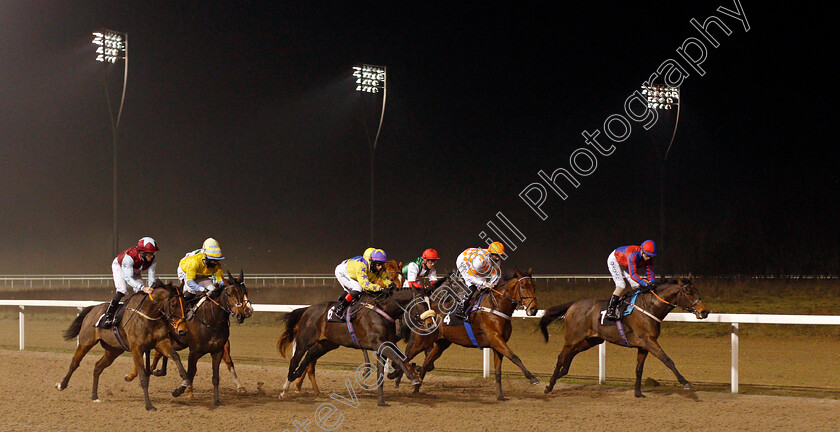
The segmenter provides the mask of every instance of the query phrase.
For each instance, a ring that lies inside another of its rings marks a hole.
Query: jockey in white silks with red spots
[[[606,318],[617,320],[619,316],[617,309],[620,297],[627,291],[625,279],[629,280],[631,288],[635,289],[640,286],[645,287],[652,286],[655,282],[655,275],[653,269],[653,259],[657,254],[655,243],[651,240],[647,240],[639,246],[631,245],[617,248],[608,256],[607,265],[615,283],[615,288],[609,301],[606,313]],[[645,278],[639,275],[640,268],[644,270]]]
[[[106,311],[94,326],[107,329],[113,325],[114,317],[122,297],[128,294],[128,285],[135,293],[142,290],[148,293],[151,292],[151,286],[155,280],[155,272],[156,268],[155,253],[159,250],[154,239],[150,237],[143,237],[138,242],[137,246],[128,249],[118,254],[112,262],[112,270],[116,292]],[[144,286],[141,274],[143,270],[148,270],[148,285]]]
[[[504,245],[499,242],[492,242],[487,249],[477,248],[471,248],[462,252],[456,260],[456,268],[463,281],[467,291],[459,303],[454,315],[466,320],[469,300],[475,291],[481,289],[490,289],[495,287],[501,279],[501,270],[499,264],[504,251]]]

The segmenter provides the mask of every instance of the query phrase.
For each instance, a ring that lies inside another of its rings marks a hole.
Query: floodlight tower
[[[654,110],[676,110],[676,117],[672,134],[669,144],[662,159],[658,160],[660,169],[660,231],[659,246],[662,247],[664,243],[664,163],[669,153],[675,137],[678,125],[679,119],[681,95],[679,87],[652,84],[644,85],[641,86],[641,94],[647,97],[648,104],[648,108]],[[660,262],[663,261],[660,257]]]
[[[96,51],[96,61],[112,64],[116,63],[120,60],[124,60],[124,68],[122,92],[118,111],[115,121],[111,106],[107,81],[104,81],[105,89],[112,129],[113,141],[113,237],[112,252],[115,257],[119,250],[118,238],[117,199],[117,138],[119,125],[125,97],[128,68],[128,50],[127,33],[105,29],[92,33],[95,37],[92,43],[97,46]]]
[[[386,102],[387,91],[386,76],[386,67],[363,64],[353,66],[353,76],[355,79],[356,91],[362,93],[378,94],[381,88],[382,96],[382,105],[378,128],[374,140],[371,142],[369,135],[367,136],[370,148],[370,234],[369,245],[373,246],[374,238],[374,156],[384,117]]]

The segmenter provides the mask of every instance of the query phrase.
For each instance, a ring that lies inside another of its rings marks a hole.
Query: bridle
[[[679,295],[685,298],[686,302],[690,302],[691,303],[688,307],[678,304],[675,299],[673,304],[665,300],[657,294],[655,290],[650,291],[659,301],[673,307],[678,307],[688,312],[692,313],[696,315],[697,311],[695,305],[701,301],[701,299],[697,298],[693,300],[689,297],[685,290],[686,287],[690,286],[690,284],[679,284]]]
[[[526,310],[530,307],[535,300],[537,296],[524,296],[522,290],[523,290],[522,285],[526,279],[529,280],[534,280],[530,275],[519,277],[516,283],[516,291],[519,298],[518,301],[504,293],[492,288],[489,289],[514,305],[514,309],[521,307]],[[527,308],[525,303],[527,300]]]

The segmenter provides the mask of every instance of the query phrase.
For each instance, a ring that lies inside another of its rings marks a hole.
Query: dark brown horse
[[[391,348],[399,340],[394,323],[395,318],[403,316],[407,307],[420,298],[420,293],[414,290],[385,290],[380,293],[364,293],[357,303],[358,311],[352,319],[355,336],[351,335],[345,322],[326,322],[326,315],[333,302],[328,302],[294,310],[285,316],[285,328],[277,343],[278,352],[284,357],[288,346],[293,345],[293,352],[286,381],[279,398],[285,398],[291,383],[302,376],[310,366],[326,353],[342,346],[358,349],[376,351],[381,359],[377,361],[378,405],[387,406],[384,401],[382,383],[384,381],[383,364],[386,358],[391,360],[419,384],[419,379],[407,366],[398,353]]]
[[[600,322],[604,301],[597,299],[584,299],[548,308],[541,319],[540,328],[547,343],[549,338],[547,325],[560,318],[564,318],[565,326],[565,343],[557,361],[555,369],[545,393],[551,392],[557,380],[568,373],[572,360],[577,354],[606,341],[617,345],[636,348],[638,352],[636,370],[635,397],[644,397],[641,391],[641,381],[645,359],[650,352],[665,364],[673,373],[685,389],[691,389],[691,385],[677,370],[674,363],[665,353],[657,342],[660,332],[661,321],[674,307],[679,307],[696,315],[698,319],[705,319],[710,312],[702,302],[698,291],[693,286],[689,278],[670,281],[657,286],[654,290],[638,294],[632,312],[620,320],[621,328],[616,325],[602,326]]]
[[[395,260],[390,260],[385,263],[384,268],[389,279],[400,289],[405,281],[402,272],[403,263]],[[305,373],[299,377],[295,384],[295,392],[300,394],[304,378],[309,379],[313,388],[313,392],[316,397],[321,394],[315,378],[315,370],[316,360],[313,360],[306,369]],[[369,358],[366,350],[363,350],[365,362],[369,362]],[[397,318],[398,322],[402,318]]]
[[[240,324],[254,312],[247,295],[247,289],[244,283],[244,275],[241,271],[238,278],[228,273],[227,285],[231,287],[235,286],[244,293],[241,303],[231,303],[236,296],[230,296],[226,299],[222,298],[224,291],[220,294],[218,304],[228,303],[223,307],[231,311],[231,316]],[[184,330],[170,326],[170,337],[176,350],[187,348],[190,339],[184,336],[193,327],[189,322],[201,322],[194,319],[188,322],[183,322]],[[245,389],[239,380],[230,353],[230,342],[228,338],[222,349],[222,358],[233,377],[238,392],[244,393]],[[156,376],[166,376],[167,358],[162,356],[161,350],[157,350],[151,365],[152,374]],[[125,377],[126,381],[132,381],[137,374],[136,367]],[[188,398],[193,398],[192,386],[187,386],[186,391]],[[214,303],[211,299],[207,299],[204,305],[200,306],[199,310],[209,304]],[[157,363],[163,357],[163,363],[161,369],[156,369]],[[183,316],[183,310],[178,309],[179,318]]]
[[[530,268],[527,273],[522,273],[518,270],[504,278],[497,288],[487,291],[476,306],[480,308],[470,313],[469,320],[478,346],[482,348],[492,348],[494,352],[495,377],[498,400],[505,400],[501,384],[501,371],[503,357],[507,357],[522,370],[525,376],[534,386],[540,382],[524,365],[520,359],[507,345],[512,332],[511,315],[520,306],[525,309],[527,315],[534,316],[538,310],[534,284]],[[420,373],[421,381],[433,367],[434,361],[453,343],[467,347],[474,347],[464,325],[452,326],[440,325],[434,332],[427,334],[412,332],[408,339],[406,350],[407,362],[412,359],[421,352],[428,351]],[[456,281],[451,278],[436,289],[432,297],[431,309],[441,316],[454,309],[452,288]],[[414,394],[419,393],[420,384],[416,384]]]
[[[67,373],[61,383],[56,384],[59,390],[65,389],[73,372],[77,369],[82,359],[97,342],[105,349],[105,353],[95,365],[93,375],[92,400],[98,402],[98,385],[100,373],[125,351],[122,344],[128,347],[140,376],[140,385],[144,393],[146,410],[156,410],[150,400],[148,390],[148,364],[150,350],[156,347],[174,360],[183,379],[181,392],[191,383],[178,355],[169,342],[167,326],[173,315],[170,305],[170,299],[178,295],[176,287],[171,284],[156,282],[150,295],[140,291],[128,298],[125,303],[125,311],[115,327],[119,333],[119,340],[112,329],[101,329],[93,326],[109,304],[105,303],[88,307],[82,310],[64,333],[65,340],[70,340],[77,337],[77,347]],[[144,353],[146,357],[145,367],[143,360]]]

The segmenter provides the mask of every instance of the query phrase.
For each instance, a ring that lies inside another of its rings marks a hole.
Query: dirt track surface
[[[100,381],[100,404],[90,401],[92,369],[98,355],[91,352],[73,376],[67,389],[59,392],[54,385],[65,375],[71,354],[0,350],[0,361],[3,365],[0,386],[3,396],[0,431],[147,431],[151,430],[252,431],[295,431],[295,421],[310,431],[324,430],[316,424],[316,410],[322,405],[322,422],[337,431],[419,431],[438,430],[463,432],[506,430],[552,431],[563,430],[624,430],[642,427],[646,430],[807,431],[836,431],[840,422],[840,400],[776,396],[740,395],[712,392],[683,392],[668,388],[645,389],[647,398],[635,399],[630,388],[559,383],[552,394],[543,394],[544,385],[529,386],[524,378],[504,380],[504,388],[510,401],[496,402],[493,380],[428,374],[420,397],[411,396],[409,388],[394,389],[392,382],[386,382],[386,398],[391,407],[377,408],[375,393],[362,390],[354,380],[352,371],[318,370],[322,396],[314,397],[307,383],[302,394],[294,394],[287,400],[277,399],[285,367],[238,364],[237,370],[249,393],[237,395],[227,370],[221,371],[221,407],[212,407],[209,362],[200,362],[194,399],[174,398],[169,393],[181,381],[173,375],[151,379],[150,394],[158,412],[147,412],[143,407],[142,392],[137,382],[124,382],[123,375],[130,369],[130,358],[123,356],[104,372]],[[344,382],[348,378],[353,385],[359,402],[355,408],[328,396],[333,392],[349,398]],[[335,410],[329,417],[324,416],[331,408],[325,403],[331,403]]]

